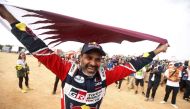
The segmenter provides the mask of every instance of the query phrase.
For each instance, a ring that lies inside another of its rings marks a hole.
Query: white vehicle
[[[10,47],[6,46],[3,46],[2,48],[2,52],[10,52]]]

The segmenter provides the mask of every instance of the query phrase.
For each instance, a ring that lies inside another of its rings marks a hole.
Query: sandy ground
[[[21,93],[18,87],[18,78],[16,77],[15,64],[18,57],[18,55],[17,54],[9,53],[4,53],[0,52],[0,109],[60,109],[60,87],[59,87],[56,95],[52,95],[53,86],[55,77],[53,74],[42,65],[41,67],[38,67],[38,63],[36,59],[32,56],[27,56],[27,61],[29,65],[31,70],[30,77],[30,86],[35,90],[31,90],[27,92],[29,93]],[[169,99],[167,104],[162,104],[158,103],[163,99],[164,93],[165,95],[164,87],[159,87],[157,92],[156,97],[154,102],[148,102],[144,101],[144,96],[140,94],[135,95],[133,90],[128,90],[127,88],[126,81],[124,81],[120,92],[116,89],[115,84],[112,85],[107,88],[107,92],[102,104],[101,109],[173,109],[173,108],[170,104],[171,96]],[[182,93],[179,93],[177,99],[177,104],[179,107],[179,109],[189,109],[190,107],[190,103],[186,102],[182,100]],[[147,84],[144,85],[147,86]]]

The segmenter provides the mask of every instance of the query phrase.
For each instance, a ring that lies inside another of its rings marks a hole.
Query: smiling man
[[[165,52],[168,47],[168,43],[160,46],[154,50],[148,53],[145,53],[142,57],[138,57],[136,60],[132,60],[124,65],[120,65],[116,66],[111,70],[105,70],[100,66],[101,62],[101,58],[106,55],[102,48],[99,44],[95,43],[86,43],[82,48],[80,57],[79,64],[73,63],[63,60],[51,50],[47,46],[47,45],[34,34],[32,32],[25,24],[20,22],[2,5],[0,5],[0,16],[9,22],[12,28],[12,32],[15,36],[30,52],[35,57],[58,77],[61,79],[62,83],[62,100],[61,98],[62,109],[99,109],[102,100],[105,94],[106,87],[115,82],[139,70],[146,65],[152,61],[155,56],[161,52]]]

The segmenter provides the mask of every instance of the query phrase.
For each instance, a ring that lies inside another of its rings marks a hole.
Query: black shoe
[[[183,98],[185,101],[190,102],[190,99],[188,98]]]
[[[144,91],[143,93],[142,91],[142,95],[145,95]]]
[[[55,95],[57,93],[53,91],[52,94]]]
[[[136,94],[139,92],[135,91],[135,95]]]

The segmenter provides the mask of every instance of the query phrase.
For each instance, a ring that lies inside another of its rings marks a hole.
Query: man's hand
[[[4,19],[6,20],[11,24],[17,21],[17,19],[4,7],[1,3],[0,6],[0,16]]]
[[[163,45],[159,45],[154,51],[155,55],[156,55],[162,52],[166,52],[167,49],[169,45],[168,43],[167,43]]]

